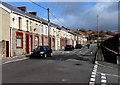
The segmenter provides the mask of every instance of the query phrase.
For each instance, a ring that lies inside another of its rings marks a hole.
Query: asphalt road
[[[2,82],[5,83],[85,83],[89,84],[90,83],[91,75],[95,66],[93,63],[94,57],[95,57],[96,47],[97,49],[96,45],[91,45],[89,49],[86,47],[85,47],[81,49],[76,49],[73,51],[58,51],[54,53],[53,57],[49,57],[45,59],[43,58],[32,59],[28,59],[20,61],[10,63],[6,64],[3,65],[2,72]],[[94,82],[101,83],[100,77],[99,79]],[[99,70],[102,70],[104,68],[99,68]],[[114,79],[116,80],[115,77]]]

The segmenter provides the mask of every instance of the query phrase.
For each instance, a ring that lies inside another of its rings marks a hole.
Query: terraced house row
[[[73,31],[67,28],[61,27],[53,23],[50,23],[49,32],[48,34],[48,22],[45,20],[39,17],[38,17],[36,12],[28,12],[26,11],[26,7],[15,7],[8,4],[4,2],[1,2],[0,7],[0,27],[1,25],[0,32],[0,47],[1,53],[4,58],[7,57],[11,57],[15,56],[20,55],[30,54],[31,51],[39,45],[48,45],[48,38],[50,38],[49,40],[50,46],[53,50],[57,50],[64,49],[64,47],[68,44],[74,45],[74,46],[78,43],[84,44],[87,42],[87,38],[86,37],[73,32]]]

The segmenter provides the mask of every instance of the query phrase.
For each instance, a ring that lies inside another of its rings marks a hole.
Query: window
[[[47,27],[45,27],[45,34],[47,35],[48,34],[47,29]]]
[[[32,31],[32,22],[30,20],[30,31]]]
[[[13,23],[15,20],[15,18],[12,18]]]
[[[16,32],[16,47],[19,48],[23,48],[23,33],[19,32]]]
[[[29,28],[28,27],[28,20],[26,20],[26,24],[27,32]]]
[[[19,28],[21,31],[22,27],[22,19],[23,18],[19,17]]]
[[[37,36],[35,36],[35,42],[34,40],[35,44],[35,49],[39,44],[39,37]]]

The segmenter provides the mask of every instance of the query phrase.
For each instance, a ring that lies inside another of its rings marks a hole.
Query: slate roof
[[[21,10],[18,8],[7,3],[3,2],[0,3],[9,9],[14,12],[16,12],[29,17],[36,19],[45,23],[47,23],[47,21],[37,16],[31,14],[27,12],[26,13]]]
[[[25,15],[25,12],[22,11],[16,7],[13,6],[4,2],[1,2],[2,6],[3,5],[12,11],[17,12],[21,14]]]
[[[12,11],[15,12],[19,13],[25,16],[27,16],[31,18],[33,18],[39,21],[42,21],[43,24],[47,24],[48,22],[48,21],[44,19],[37,16],[31,14],[27,12],[24,12],[18,8],[7,3],[3,2],[1,2],[2,4],[3,5]],[[61,27],[60,26],[55,24],[51,22],[50,21],[50,25],[52,25],[56,27],[61,30]]]

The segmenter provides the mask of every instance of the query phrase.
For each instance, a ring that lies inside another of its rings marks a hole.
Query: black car
[[[45,58],[49,56],[51,57],[53,53],[52,54],[52,49],[48,46],[38,46],[37,48],[33,50],[31,54],[31,58],[38,57],[45,57]]]
[[[82,45],[80,44],[76,44],[75,49],[81,49],[82,47]]]
[[[74,46],[72,45],[66,45],[65,50],[66,51],[70,51],[74,50]]]

